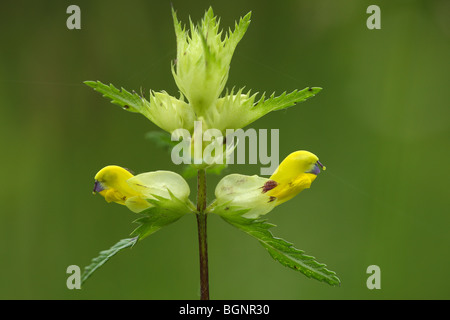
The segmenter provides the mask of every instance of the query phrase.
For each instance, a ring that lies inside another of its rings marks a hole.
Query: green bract
[[[143,100],[145,116],[162,129],[168,132],[172,132],[179,128],[184,128],[190,131],[193,131],[195,118],[195,115],[192,109],[187,103],[169,95],[165,92],[156,92],[150,91],[150,102],[144,99]]]
[[[243,89],[240,89],[235,95],[233,90],[222,98],[216,100],[212,107],[205,116],[205,122],[211,128],[215,128],[225,132],[226,129],[239,129],[244,127],[255,121],[270,112],[284,109],[290,107],[311,97],[321,91],[321,88],[306,88],[299,91],[295,90],[289,94],[284,93],[276,98],[273,93],[267,100],[264,94],[256,101],[257,94],[243,93]]]
[[[120,105],[125,110],[136,113],[141,113],[160,128],[170,133],[177,129],[185,129],[192,133],[194,129],[194,121],[202,121],[202,131],[209,129],[219,129],[224,135],[226,129],[241,129],[270,112],[288,108],[313,96],[319,92],[321,88],[306,88],[302,90],[295,90],[288,94],[284,93],[277,97],[273,93],[267,100],[265,93],[258,99],[257,94],[243,93],[243,89],[227,91],[221,96],[228,79],[232,57],[237,45],[243,37],[250,23],[251,12],[247,14],[236,23],[234,31],[229,30],[225,35],[219,28],[219,20],[214,15],[211,7],[205,14],[201,22],[196,25],[191,21],[189,33],[177,18],[175,11],[172,11],[176,36],[177,50],[177,56],[171,67],[173,76],[181,94],[180,98],[173,97],[164,91],[158,92],[150,91],[150,101],[135,93],[131,93],[124,89],[119,90],[112,85],[106,85],[98,81],[86,81],[85,83],[112,100],[111,102]]]

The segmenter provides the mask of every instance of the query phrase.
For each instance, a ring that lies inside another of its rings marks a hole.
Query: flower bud
[[[177,19],[175,12],[173,10],[173,16],[177,41],[177,58],[175,64],[172,65],[172,72],[176,83],[181,92],[188,100],[198,117],[205,115],[218,98],[224,88],[227,81],[232,56],[237,45],[245,33],[250,22],[250,12],[236,24],[234,32],[228,32],[223,40],[222,35],[222,31],[219,32],[219,22],[214,15],[211,7],[206,13],[201,23],[196,26],[191,22],[190,27],[190,36]]]

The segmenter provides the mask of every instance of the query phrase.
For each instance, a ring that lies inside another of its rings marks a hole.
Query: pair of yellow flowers
[[[275,207],[291,199],[303,190],[309,188],[320,172],[320,169],[326,170],[316,155],[307,151],[296,151],[287,156],[269,179],[260,177],[256,175],[252,176],[233,174],[224,177],[217,185],[215,191],[216,200],[210,211],[214,212],[214,208],[234,207],[234,208],[246,210],[244,217],[254,219],[269,212]],[[111,165],[100,170],[95,177],[94,193],[100,193],[107,202],[115,202],[126,206],[134,212],[138,213],[154,206],[148,200],[158,197],[170,199],[172,195],[183,202],[188,203],[189,199],[190,189],[186,181],[179,174],[169,171],[158,171],[143,173],[135,176],[127,169],[117,166]]]

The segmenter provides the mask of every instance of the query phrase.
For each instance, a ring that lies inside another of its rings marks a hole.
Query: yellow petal
[[[310,188],[311,184],[314,180],[316,176],[310,173],[306,173],[299,175],[296,179],[292,179],[289,183],[284,183],[280,184],[275,188],[269,191],[267,195],[277,198],[277,202],[276,205],[279,205],[293,198],[299,193],[305,189]]]
[[[127,208],[136,213],[139,213],[153,206],[150,203],[143,199],[139,196],[134,196],[136,197],[131,197],[126,200],[124,204],[128,207]]]
[[[134,176],[127,170],[119,166],[111,165],[105,167],[98,172],[95,177],[96,181],[101,183],[101,185],[104,189],[98,193],[103,196],[107,202],[115,202],[120,204],[125,205],[126,200],[133,197],[140,196],[140,194],[134,190],[127,184],[127,180]]]
[[[270,179],[275,181],[280,184],[290,182],[295,179],[299,176],[310,171],[314,167],[315,163],[319,160],[317,156],[310,152],[306,151],[296,151],[287,156],[281,163]]]
[[[291,199],[303,190],[310,187],[312,182],[316,179],[316,175],[310,172],[314,167],[319,159],[317,156],[310,152],[301,150],[294,152],[287,156],[281,163],[270,179],[277,183],[276,187],[267,192],[267,194],[278,199],[276,205],[281,204]]]

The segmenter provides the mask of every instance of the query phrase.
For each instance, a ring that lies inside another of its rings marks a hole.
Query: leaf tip
[[[95,81],[87,80],[89,81],[84,81],[83,83],[89,86],[94,88],[95,87],[97,86],[97,82]]]
[[[308,91],[313,93],[314,94],[320,93],[319,92],[323,89],[320,87],[310,87],[309,86]]]

